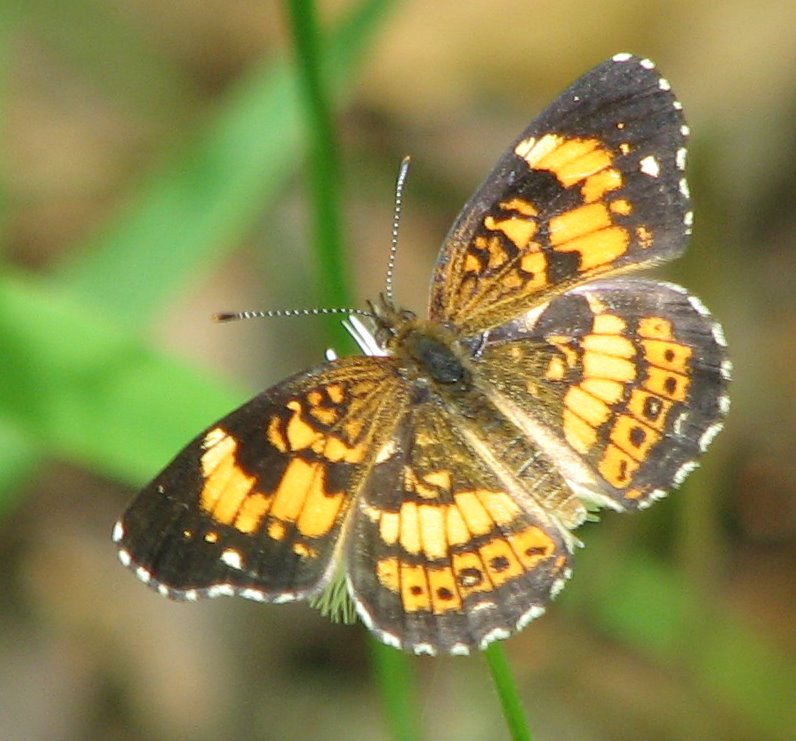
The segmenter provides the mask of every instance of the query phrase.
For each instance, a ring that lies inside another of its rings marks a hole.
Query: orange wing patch
[[[585,202],[590,203],[603,199],[608,192],[621,188],[623,184],[622,172],[613,166],[614,155],[605,148],[600,140],[592,138],[572,138],[560,134],[548,133],[539,138],[531,137],[524,139],[517,144],[514,151],[520,157],[533,169],[546,170],[552,173],[564,187],[569,187],[583,181],[581,192]]]
[[[355,464],[363,461],[368,451],[367,443],[357,438],[364,422],[349,425],[344,416],[345,389],[341,383],[331,383],[322,390],[312,390],[303,396],[289,399],[264,422],[264,436],[268,444],[285,457],[287,462],[278,481],[271,491],[258,490],[256,477],[245,471],[238,461],[238,441],[218,425],[205,435],[200,463],[204,482],[199,497],[200,506],[219,524],[233,527],[242,533],[253,535],[262,529],[272,540],[283,540],[293,527],[304,538],[321,538],[333,530],[343,512],[347,499],[346,491],[333,489],[329,473],[331,467],[337,464]],[[340,434],[331,434],[327,428],[339,424]]]
[[[257,505],[268,501],[263,495],[252,491],[256,478],[247,474],[237,464],[238,442],[218,426],[208,432],[204,440],[204,452],[200,461],[204,484],[199,496],[200,505],[202,509],[210,514],[216,522],[226,525],[234,525],[243,532],[252,532],[259,524],[259,520],[253,522],[252,514],[258,510]],[[252,504],[244,509],[244,503],[252,496]]]
[[[580,454],[597,453],[596,465],[601,476],[614,488],[627,490],[627,496],[634,495],[631,486],[635,474],[661,441],[674,403],[687,401],[691,382],[690,378],[693,349],[677,341],[671,322],[663,317],[650,316],[639,319],[636,328],[631,331],[626,320],[612,313],[596,297],[586,296],[594,313],[592,332],[584,335],[577,344],[581,352],[580,380],[571,384],[564,394],[562,417],[564,436],[569,445]],[[554,367],[551,360],[546,377],[553,380],[565,374]],[[554,338],[549,341],[560,351],[563,342]],[[567,367],[572,368],[578,365],[569,357]],[[567,350],[570,356],[576,352],[571,345]]]
[[[378,560],[376,569],[378,581],[383,587],[400,596],[402,607],[407,612],[430,611],[436,614],[463,610],[463,600],[477,592],[490,592],[533,569],[556,552],[556,543],[541,528],[523,523],[523,514],[515,500],[504,491],[484,490],[458,491],[450,502],[420,503],[405,500],[398,511],[369,510],[369,517],[378,527],[380,540],[392,551],[392,545],[401,544],[402,556],[391,555]]]

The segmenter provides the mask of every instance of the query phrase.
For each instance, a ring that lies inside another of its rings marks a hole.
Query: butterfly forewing
[[[568,288],[602,274],[631,269],[674,257],[683,249],[691,220],[689,197],[684,177],[686,128],[681,107],[651,61],[620,54],[580,78],[539,116],[514,142],[464,208],[445,239],[433,275],[430,300],[430,316],[455,323],[465,335],[503,323]]]
[[[115,534],[122,556],[146,582],[175,598],[230,593],[270,601],[307,598],[320,592],[331,577],[340,537],[354,497],[373,462],[371,452],[388,436],[406,398],[393,363],[383,358],[357,357],[339,360],[297,375],[261,394],[200,434],[139,494],[120,521]]]

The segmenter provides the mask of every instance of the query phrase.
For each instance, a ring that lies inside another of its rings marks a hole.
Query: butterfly
[[[427,317],[420,317],[383,297],[369,306],[369,327],[361,323],[374,354],[330,360],[276,384],[199,434],[133,501],[113,530],[120,558],[144,583],[177,600],[232,595],[271,603],[314,599],[342,578],[362,621],[381,642],[417,654],[465,654],[511,635],[541,614],[571,574],[576,529],[596,507],[628,512],[646,507],[683,481],[720,429],[728,408],[729,363],[723,332],[700,301],[679,286],[625,275],[676,257],[683,249],[693,221],[685,175],[687,126],[670,86],[648,59],[620,53],[583,75],[518,136],[463,209],[445,238],[432,275]]]

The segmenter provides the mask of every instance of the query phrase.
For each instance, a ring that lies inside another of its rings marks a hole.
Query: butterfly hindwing
[[[386,643],[417,653],[467,653],[495,639],[507,637],[544,611],[545,606],[569,576],[571,541],[561,524],[528,495],[518,475],[505,469],[501,476],[494,465],[480,458],[476,445],[468,441],[459,418],[450,414],[441,396],[413,407],[396,430],[393,444],[386,450],[363,487],[354,513],[347,557],[350,587],[364,622]],[[566,487],[554,468],[547,468],[546,482],[549,488]],[[490,439],[478,432],[484,443]]]
[[[644,507],[684,479],[723,423],[729,404],[726,389],[730,372],[722,330],[700,302],[680,287],[655,281],[622,278],[589,283],[552,299],[548,304],[490,332],[479,357],[479,379],[488,393],[500,396],[532,436],[537,429],[548,430],[549,448],[581,495],[591,492],[603,503],[623,510]]]

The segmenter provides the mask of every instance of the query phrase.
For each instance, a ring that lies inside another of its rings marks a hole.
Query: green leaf
[[[86,465],[94,471],[138,484],[163,466],[164,451],[177,451],[191,436],[243,400],[244,394],[231,392],[227,384],[152,349],[142,339],[132,336],[109,318],[71,296],[52,290],[24,277],[5,275],[0,282],[0,357],[4,357],[4,378],[0,390],[0,406],[8,438],[15,427],[19,434],[17,447],[33,440],[37,448]],[[221,328],[209,326],[207,331],[217,331]]]
[[[577,580],[590,586],[581,592],[581,606],[604,631],[614,639],[652,658],[661,665],[679,666],[722,705],[730,705],[755,728],[773,738],[782,737],[782,728],[796,728],[796,706],[783,699],[796,697],[796,668],[779,654],[775,646],[738,618],[730,607],[716,602],[714,596],[697,593],[680,573],[637,548],[629,559],[610,558],[612,569],[600,571],[599,566],[613,551],[605,552],[606,544],[592,541],[589,545],[589,558],[581,558]],[[589,594],[601,595],[596,599],[588,599]]]

